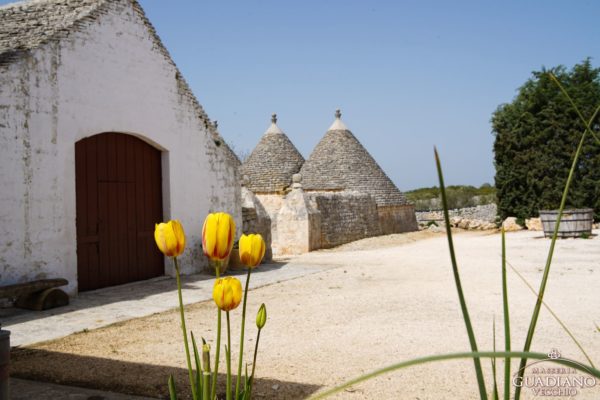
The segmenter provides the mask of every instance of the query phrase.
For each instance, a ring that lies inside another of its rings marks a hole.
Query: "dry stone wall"
[[[449,214],[450,218],[457,217],[474,220],[480,220],[488,222],[495,222],[497,214],[497,208],[496,204],[489,204],[480,206],[449,210]],[[444,219],[442,210],[432,211],[416,212],[417,222],[441,221]]]
[[[378,214],[380,229],[382,235],[397,233],[409,232],[418,230],[418,226],[413,205],[395,205],[391,206],[378,206]]]
[[[265,242],[266,248],[264,260],[268,260],[272,259],[271,219],[263,206],[254,194],[245,187],[241,187],[242,203],[242,232],[246,234],[257,233],[261,234]]]
[[[320,248],[329,248],[353,241],[368,237],[375,236],[380,234],[376,201],[370,195],[352,191],[345,191],[340,193],[317,192],[310,192],[309,197],[311,202],[320,213]]]

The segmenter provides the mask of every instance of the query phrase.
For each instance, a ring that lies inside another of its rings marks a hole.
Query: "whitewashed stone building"
[[[200,245],[203,219],[209,211],[222,210],[232,213],[241,228],[241,204],[237,160],[190,90],[140,6],[135,0],[37,0],[0,7],[0,285],[42,278],[62,277],[69,280],[68,293],[144,279],[170,272],[170,266],[156,249],[153,238],[154,223],[173,218],[181,219],[187,234],[187,249],[181,263],[184,272],[199,271],[204,263]]]

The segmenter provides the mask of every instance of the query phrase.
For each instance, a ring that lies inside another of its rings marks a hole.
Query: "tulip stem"
[[[243,302],[242,314],[241,329],[240,340],[239,359],[237,376],[236,385],[235,399],[238,399],[240,385],[242,368],[244,343],[245,325],[246,310],[247,296],[252,268],[249,267],[246,281]]]
[[[204,400],[208,400],[209,399],[210,389],[210,373],[208,372],[202,372],[203,378],[203,395],[202,399]]]
[[[252,369],[248,391],[249,391],[248,396],[249,400],[251,397],[252,389],[253,385],[255,370],[257,357],[259,341],[260,339],[260,335],[262,328],[259,328],[258,330],[256,342],[254,352],[253,358]]]
[[[196,389],[193,376],[187,335],[187,331],[185,322],[184,309],[182,297],[180,277],[179,268],[178,264],[177,257],[173,257],[174,265],[176,274],[176,278],[178,293],[181,324],[183,335],[186,358],[189,376],[192,394],[193,399],[197,399]]]
[[[232,381],[231,370],[231,343],[230,320],[230,315],[229,311],[226,311],[227,329],[227,350],[226,354],[227,358],[226,357],[227,367],[227,374],[226,395],[226,399],[231,400],[231,385]]]
[[[217,340],[215,360],[215,366],[212,384],[211,393],[211,399],[216,399],[217,381],[218,374],[220,353],[221,331],[221,309],[217,307]],[[220,273],[221,261],[216,260],[218,261],[214,261],[215,267],[216,279],[219,279]]]

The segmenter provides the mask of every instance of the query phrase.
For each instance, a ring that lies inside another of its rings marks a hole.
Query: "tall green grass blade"
[[[589,122],[585,122],[586,128],[583,133],[580,140],[570,169],[565,187],[563,192],[555,227],[552,238],[541,282],[537,300],[534,309],[530,323],[523,351],[528,352],[531,347],[532,342],[547,283],[551,264],[558,233],[560,223],[566,203],[566,200],[575,171],[587,133],[592,131],[591,125],[600,110],[600,105],[594,113]],[[523,358],[520,363],[518,374],[519,378],[522,378],[525,370],[527,359]],[[515,392],[515,400],[520,400],[521,387],[516,387]],[[564,93],[570,100],[579,113],[579,111],[566,91]]]
[[[569,336],[575,344],[580,350],[588,362],[592,367],[596,367],[593,362],[583,347],[566,325],[550,307],[545,301],[541,301],[544,307],[559,324],[562,328]],[[530,290],[538,298],[538,294],[533,287],[526,279],[510,262],[506,261],[506,262],[512,270],[523,282]]]
[[[172,375],[170,375],[168,381],[168,385],[170,400],[177,400],[177,394],[175,385],[174,380]]]
[[[203,382],[201,378],[202,372],[200,359],[198,351],[197,346],[193,332],[191,330],[191,337],[194,356],[196,367],[196,372],[195,376],[196,382],[195,381],[198,395],[203,392],[202,387]]]
[[[505,352],[511,352],[510,323],[508,297],[507,286],[506,263],[506,250],[505,231],[503,227],[501,230],[502,254],[502,284],[503,306],[504,329],[505,343]],[[510,390],[511,386],[510,379],[511,361],[509,358],[505,358],[504,364],[505,368],[504,375],[504,400],[510,400]]]
[[[310,398],[313,400],[321,399],[327,397],[344,390],[350,387],[385,374],[412,366],[439,361],[470,358],[476,359],[497,357],[498,358],[524,358],[548,361],[576,369],[596,378],[600,378],[600,370],[580,363],[575,361],[563,358],[553,359],[549,359],[547,354],[534,352],[463,352],[461,353],[456,353],[428,356],[397,363],[374,371],[344,383],[327,391]]]
[[[499,400],[498,395],[497,377],[496,364],[496,357],[492,357],[491,359],[491,363],[493,378],[493,392],[494,400]],[[493,351],[495,354],[496,350],[496,333],[495,318],[494,316],[493,323]]]
[[[445,189],[443,175],[440,161],[437,149],[434,148],[434,152],[441,194],[445,220],[447,240],[448,238],[449,249],[455,282],[461,308],[466,327],[471,349],[473,352],[477,352],[477,346],[476,341],[468,311],[461,283],[453,244],[448,208],[448,204]],[[481,400],[487,400],[487,394],[480,360],[477,358],[473,358],[480,396]]]

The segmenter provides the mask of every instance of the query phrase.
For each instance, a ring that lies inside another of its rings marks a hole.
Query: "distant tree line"
[[[495,202],[495,188],[488,183],[485,183],[478,188],[473,186],[461,185],[447,186],[446,191],[449,209],[469,207],[488,204]],[[422,188],[405,192],[405,194],[409,201],[414,204],[417,211],[438,210],[442,208],[440,191],[438,187],[434,187]]]
[[[555,209],[559,207],[562,194],[576,149],[584,129],[584,125],[567,99],[547,73],[552,72],[560,81],[586,118],[590,118],[600,102],[600,69],[593,67],[588,59],[568,70],[562,66],[533,72],[531,78],[520,88],[516,97],[511,103],[500,105],[493,114],[491,121],[494,137],[494,158],[496,170],[495,181],[499,217],[515,216],[522,219],[537,216],[540,209]],[[600,216],[600,146],[590,137],[585,143],[575,173],[568,199],[568,208],[594,208],[596,221]],[[600,116],[593,122],[593,130],[599,131]]]

